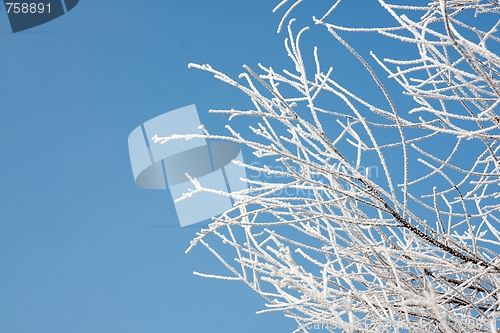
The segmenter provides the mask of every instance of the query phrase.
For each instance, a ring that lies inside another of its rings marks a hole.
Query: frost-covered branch
[[[388,104],[375,106],[357,92],[347,89],[332,74],[332,67],[322,68],[318,49],[301,51],[300,41],[308,28],[295,29],[293,18],[289,20],[285,49],[294,66],[279,72],[260,64],[258,73],[247,66],[238,81],[207,65],[190,64],[239,89],[249,97],[255,108],[248,110],[210,110],[233,117],[248,117],[256,122],[251,127],[253,135],[243,135],[228,125],[229,136],[197,135],[204,138],[228,140],[249,147],[262,162],[241,165],[267,178],[247,178],[248,189],[228,194],[236,201],[234,207],[217,218],[192,241],[191,247],[201,244],[210,249],[235,275],[225,278],[242,280],[267,300],[267,311],[281,311],[298,322],[297,333],[319,326],[332,332],[339,328],[346,332],[397,332],[401,329],[418,332],[496,332],[500,310],[500,190],[500,118],[497,111],[500,100],[500,65],[498,28],[500,5],[494,1],[466,0],[435,0],[424,6],[395,5],[379,0],[380,5],[394,18],[394,26],[377,28],[345,27],[329,21],[332,13],[341,8],[337,0],[328,11],[313,19],[314,29],[325,29],[365,67]],[[375,53],[365,59],[345,40],[353,33],[373,33],[413,45],[415,52],[406,59],[379,58]],[[231,264],[209,245],[216,237],[235,250],[236,264]],[[385,87],[389,79],[397,82],[414,103],[397,103],[393,97],[398,94]],[[275,9],[286,10],[279,30],[300,6],[301,0],[289,4],[284,0]],[[196,137],[187,135],[167,138],[155,138],[157,142]],[[315,67],[307,67],[304,56],[312,53]],[[211,191],[193,179],[197,191]],[[381,178],[370,175],[372,169],[381,170]],[[335,99],[335,106],[325,101],[324,96]],[[388,77],[377,74],[382,69]]]

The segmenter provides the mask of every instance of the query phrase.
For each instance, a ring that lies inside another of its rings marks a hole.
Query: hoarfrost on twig
[[[331,332],[339,328],[346,332],[397,332],[401,329],[418,332],[490,332],[497,330],[500,287],[500,179],[500,117],[497,110],[500,103],[500,56],[494,52],[500,41],[498,34],[500,5],[494,1],[466,0],[433,0],[425,6],[397,5],[378,1],[394,20],[394,25],[384,28],[343,27],[328,21],[332,12],[340,9],[338,0],[324,13],[313,19],[317,29],[325,29],[359,60],[374,80],[389,107],[376,106],[341,85],[332,75],[332,66],[322,69],[317,48],[313,49],[315,66],[307,71],[300,45],[300,38],[308,28],[296,30],[292,18],[287,27],[286,51],[294,65],[281,73],[259,64],[260,75],[246,65],[242,83],[207,65],[190,64],[239,89],[249,97],[255,107],[251,110],[213,110],[218,113],[260,119],[252,128],[253,137],[244,136],[230,128],[229,136],[216,136],[209,133],[152,139],[156,142],[200,137],[227,140],[249,147],[257,157],[274,157],[276,165],[254,164],[244,165],[248,170],[269,176],[273,181],[246,178],[248,189],[228,194],[236,201],[233,208],[219,216],[193,240],[188,251],[197,244],[205,245],[235,275],[228,277],[196,273],[202,276],[243,281],[267,300],[267,311],[282,311],[299,324],[296,332],[306,332],[317,324]],[[376,54],[364,59],[340,34],[373,33],[414,45],[416,51],[407,59],[379,58]],[[413,108],[396,104],[374,67],[386,72],[389,80],[394,80],[415,103]],[[209,244],[210,236],[235,249],[236,264],[225,259]],[[302,0],[290,4],[284,0],[274,10],[285,10],[278,32]],[[373,179],[361,166],[376,159],[383,177]],[[333,96],[344,106],[334,109],[320,101],[319,95]],[[486,15],[497,17],[489,27],[484,25],[492,20],[477,21]],[[193,179],[197,191],[210,191]]]

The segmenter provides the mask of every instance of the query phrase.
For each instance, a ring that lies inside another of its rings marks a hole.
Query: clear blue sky
[[[183,254],[196,230],[192,228],[154,228],[149,225],[178,224],[167,192],[142,190],[134,183],[128,155],[127,137],[134,128],[149,119],[167,111],[190,104],[196,104],[204,122],[211,120],[207,112],[209,108],[229,107],[246,99],[205,73],[186,67],[189,62],[209,63],[233,74],[239,73],[242,63],[254,65],[260,60],[283,58],[281,37],[274,34],[279,17],[271,13],[274,1],[106,1],[82,0],[71,12],[49,23],[12,35],[5,10],[0,8],[0,150],[1,154],[0,207],[0,333],[115,332],[287,332],[293,330],[294,323],[280,314],[255,315],[255,311],[263,308],[263,300],[243,284],[204,279],[193,275],[192,271],[225,272],[217,260],[202,247],[187,255]],[[220,124],[212,120],[212,127]]]
[[[188,62],[207,63],[235,77],[245,63],[256,69],[258,61],[279,69],[291,65],[283,48],[284,34],[276,35],[276,29],[283,10],[274,15],[271,11],[278,1],[257,0],[197,1],[82,0],[72,11],[49,23],[12,35],[5,10],[0,10],[0,327],[0,333],[125,332],[292,332],[296,323],[280,314],[254,315],[256,311],[264,308],[264,301],[242,283],[204,279],[193,275],[192,270],[210,273],[225,273],[225,268],[201,246],[186,256],[185,251],[196,230],[192,228],[158,228],[151,225],[177,225],[169,192],[140,189],[134,182],[127,149],[127,136],[137,126],[163,112],[196,103],[202,121],[214,132],[223,133],[224,117],[207,114],[209,108],[250,108],[250,102],[236,90],[216,81],[211,75],[187,67]],[[357,0],[358,15],[351,9],[339,20],[360,26],[379,13],[367,7],[368,1]],[[342,50],[331,54],[327,44],[324,56],[331,56],[336,75],[343,77],[347,86],[358,84],[350,78],[348,62],[334,63],[348,54]],[[312,8],[302,13],[298,24],[308,24],[313,14],[320,15],[327,1],[312,1]],[[369,51],[374,42],[365,38],[356,45]],[[304,39],[304,50],[313,46],[312,40]]]

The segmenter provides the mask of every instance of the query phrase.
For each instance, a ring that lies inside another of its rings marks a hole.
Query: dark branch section
[[[246,117],[252,133],[243,135],[229,126],[230,136],[204,134],[205,138],[229,141],[250,147],[258,161],[243,166],[257,176],[246,179],[248,188],[230,194],[235,206],[217,218],[193,240],[188,251],[197,244],[205,245],[227,268],[231,276],[208,276],[222,279],[241,280],[267,300],[266,311],[282,311],[298,323],[297,333],[314,329],[314,325],[322,325],[332,332],[498,332],[500,324],[500,158],[500,116],[500,56],[494,51],[500,49],[499,22],[500,5],[495,1],[473,0],[438,0],[411,5],[403,1],[400,5],[377,1],[395,21],[390,27],[367,28],[345,27],[332,22],[333,12],[343,10],[340,1],[335,1],[327,12],[312,18],[316,29],[325,29],[339,43],[335,46],[347,49],[370,76],[386,104],[375,106],[362,97],[366,87],[360,87],[359,92],[347,90],[332,74],[333,69],[322,65],[317,47],[313,51],[314,66],[307,67],[299,44],[307,28],[295,32],[293,19],[289,21],[285,49],[294,66],[281,72],[259,64],[260,73],[245,66],[239,82],[207,65],[189,65],[213,73],[216,78],[239,89],[249,97],[255,108],[248,110],[211,110],[234,117]],[[353,32],[377,34],[413,48],[405,59],[379,59],[376,54],[354,49],[348,41]],[[283,24],[302,1],[281,1],[276,10],[284,10]],[[413,101],[401,103],[400,92],[389,88],[388,80],[394,80]],[[222,258],[219,245],[234,248],[235,261]],[[377,178],[371,177],[365,164],[377,166]],[[196,191],[211,191],[202,183],[192,182]],[[176,136],[181,139],[191,139],[199,135]],[[384,80],[378,71],[390,76]],[[211,245],[213,239],[223,242]]]

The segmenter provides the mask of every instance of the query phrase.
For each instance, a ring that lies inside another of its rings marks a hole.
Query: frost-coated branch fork
[[[498,112],[500,97],[499,17],[500,5],[495,1],[467,0],[434,0],[424,6],[398,5],[379,0],[379,4],[393,19],[393,25],[379,28],[345,27],[333,22],[331,13],[342,10],[341,1],[335,1],[330,8],[312,19],[313,28],[303,27],[295,34],[294,18],[289,18],[309,2],[300,0],[290,3],[284,0],[274,10],[285,10],[278,31],[282,30],[288,21],[285,51],[293,65],[279,72],[259,64],[259,74],[246,65],[238,81],[207,65],[190,64],[241,90],[254,103],[251,110],[210,110],[229,115],[229,119],[247,117],[252,133],[240,132],[227,124],[228,135],[213,135],[203,128],[204,134],[182,135],[154,139],[158,142],[199,137],[230,141],[249,147],[260,162],[240,166],[266,177],[245,179],[249,188],[236,192],[219,194],[231,196],[235,203],[233,208],[219,216],[193,239],[188,251],[198,244],[205,245],[229,270],[231,276],[197,273],[206,277],[243,281],[267,300],[265,311],[282,311],[297,322],[297,332],[306,332],[320,327],[333,332],[500,332],[500,160],[500,119]],[[316,29],[327,29],[338,47],[347,49],[372,78],[386,105],[375,105],[341,84],[342,78],[335,78],[332,64],[321,65],[330,58],[318,48],[302,52],[299,41]],[[414,48],[403,59],[379,58],[376,51],[355,50],[347,40],[354,34],[375,34]],[[383,177],[373,178],[360,167],[367,164],[381,166]],[[386,88],[389,80],[397,81],[407,98],[403,104],[396,96],[402,93]],[[194,190],[178,199],[183,200],[198,191],[215,191],[192,178]],[[221,245],[234,249],[235,261],[231,263]],[[312,54],[315,66],[308,67],[304,58]]]

